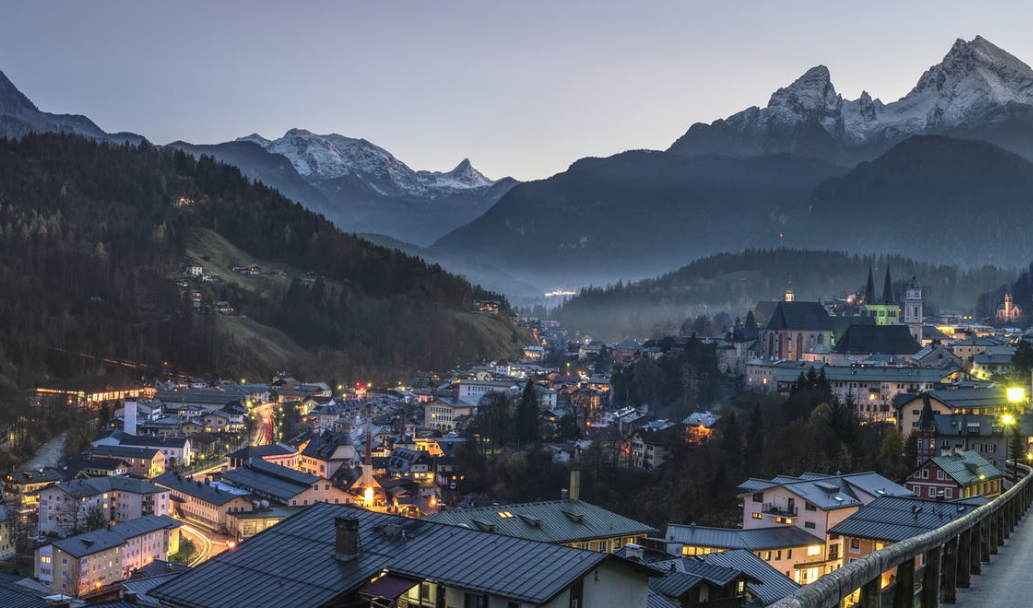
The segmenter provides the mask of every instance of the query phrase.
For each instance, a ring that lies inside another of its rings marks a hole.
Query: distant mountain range
[[[11,82],[4,74],[0,71],[0,137],[19,138],[31,132],[49,132],[72,133],[95,139],[120,143],[127,142],[137,144],[144,138],[132,133],[107,133],[85,116],[68,114],[54,114],[41,111],[23,94]]]
[[[245,175],[274,187],[308,207],[324,214],[340,228],[345,231],[380,233],[420,245],[428,245],[447,232],[476,218],[489,208],[518,182],[511,178],[492,180],[479,173],[466,158],[450,172],[415,171],[383,149],[365,140],[335,134],[319,135],[300,129],[292,129],[279,139],[271,140],[254,134],[221,144],[203,145],[175,142],[171,146],[197,155],[206,154],[239,167]]]
[[[433,248],[554,281],[566,278],[569,286],[648,276],[673,269],[693,259],[718,252],[785,245],[897,254],[970,266],[986,263],[1023,267],[1033,256],[1033,243],[1015,229],[1033,220],[1033,69],[981,37],[968,42],[958,40],[940,63],[925,71],[910,94],[889,104],[864,94],[852,102],[837,94],[825,66],[813,67],[793,83],[775,92],[765,108],[753,107],[711,124],[695,124],[666,151],[622,153],[605,159],[583,159],[550,179],[518,185],[481,217],[443,237]]]

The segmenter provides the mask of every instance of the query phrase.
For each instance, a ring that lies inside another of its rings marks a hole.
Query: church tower
[[[788,302],[795,302],[795,294],[793,290],[791,278],[787,281],[787,286],[783,297],[783,301]]]
[[[900,323],[899,312],[899,306],[895,303],[892,287],[892,281],[889,267],[887,267],[886,272],[882,297],[877,301],[875,297],[874,284],[870,267],[864,307],[864,314],[875,319],[876,325],[896,325]]]
[[[907,285],[905,298],[904,313],[904,322],[909,328],[915,339],[921,344],[922,340],[923,324],[923,314],[922,293],[920,284],[914,275]]]

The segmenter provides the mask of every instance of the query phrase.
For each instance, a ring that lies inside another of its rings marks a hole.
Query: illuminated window
[[[502,511],[498,512],[499,517],[505,519],[514,517],[512,513],[508,511]]]
[[[753,519],[758,519],[758,520],[763,518],[762,514],[754,512],[751,515]]]
[[[821,554],[821,545],[813,545],[807,547],[807,556],[816,556]]]

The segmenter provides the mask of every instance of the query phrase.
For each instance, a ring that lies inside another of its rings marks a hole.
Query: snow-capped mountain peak
[[[824,157],[836,149],[848,160],[913,135],[959,131],[968,133],[1010,120],[1017,113],[1033,116],[1033,68],[980,36],[970,41],[957,40],[939,63],[926,70],[912,90],[901,99],[885,104],[864,91],[857,100],[844,100],[835,90],[826,66],[813,67],[786,87],[778,89],[764,108],[751,108],[710,125],[695,125],[670,148],[688,154],[793,152]]]
[[[496,183],[473,168],[466,158],[454,170],[447,172],[415,171],[384,149],[364,139],[335,134],[319,135],[303,129],[289,129],[280,139],[269,140],[255,133],[237,140],[258,143],[269,152],[284,155],[303,178],[319,182],[346,180],[351,184],[367,188],[378,194],[391,196],[408,195],[430,198],[465,190],[490,186]]]

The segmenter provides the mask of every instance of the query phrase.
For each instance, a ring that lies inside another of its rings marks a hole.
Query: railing
[[[788,506],[784,507],[779,506],[773,503],[763,503],[762,508],[762,513],[784,516],[796,516],[798,512],[798,507],[788,508]]]
[[[936,608],[940,601],[953,604],[956,600],[956,587],[969,587],[971,574],[981,574],[981,564],[988,562],[1021,519],[1033,500],[1033,468],[1018,464],[1025,476],[999,497],[945,526],[892,545],[856,560],[802,588],[771,606],[771,608],[833,608],[860,589],[859,605],[863,608],[880,608],[882,598],[881,575],[896,566],[897,572],[892,604],[894,608],[913,607],[915,592],[915,558],[924,553],[926,566],[921,573],[921,604],[923,608]]]

